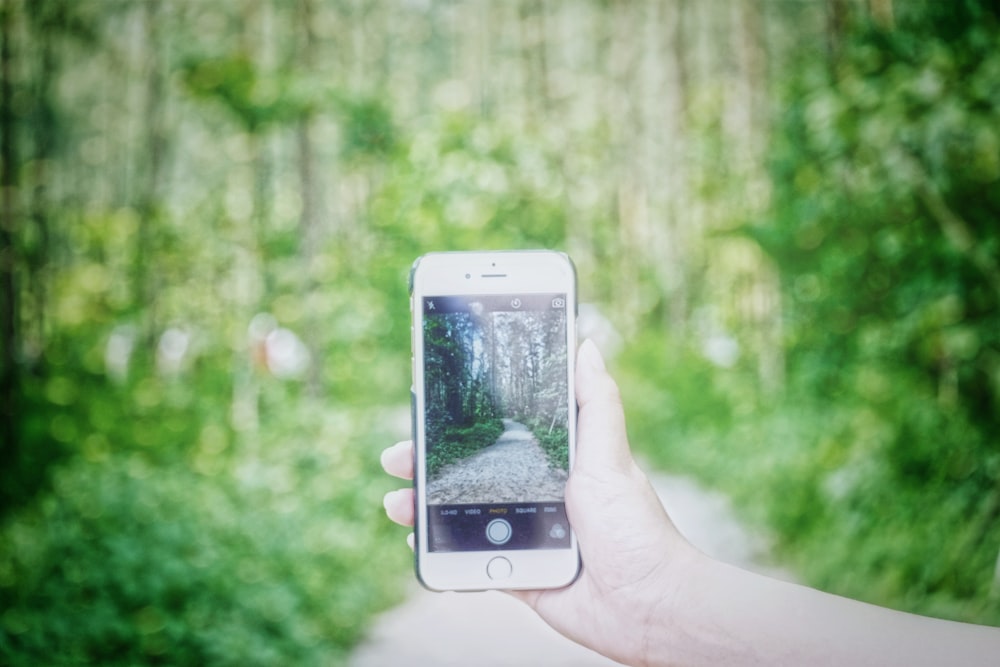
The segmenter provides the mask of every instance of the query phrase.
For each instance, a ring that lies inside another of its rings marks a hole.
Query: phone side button
[[[487,565],[487,573],[491,580],[500,580],[509,578],[512,573],[512,566],[509,560],[503,557],[496,557],[489,561]]]

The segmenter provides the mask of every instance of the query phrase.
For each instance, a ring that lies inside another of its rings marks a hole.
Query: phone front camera
[[[471,278],[471,274],[467,273],[466,272],[465,277],[466,279],[470,279]]]

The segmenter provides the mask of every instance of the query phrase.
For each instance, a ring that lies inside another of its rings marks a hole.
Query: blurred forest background
[[[429,250],[542,246],[566,250],[577,263],[581,292],[622,383],[634,445],[654,464],[696,476],[733,497],[748,519],[773,533],[778,554],[811,585],[882,604],[962,620],[1000,624],[1000,6],[989,0],[515,1],[435,0],[0,0],[0,661],[6,664],[336,664],[357,640],[374,612],[396,601],[412,575],[402,532],[381,516],[381,495],[396,485],[379,472],[378,452],[408,431],[409,339],[406,275],[413,258]]]

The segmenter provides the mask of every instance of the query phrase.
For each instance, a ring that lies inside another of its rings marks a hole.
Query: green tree
[[[823,582],[865,596],[863,581],[879,580],[878,593],[933,606],[932,598],[985,600],[999,543],[1000,417],[1000,168],[1000,103],[998,91],[1000,17],[991,3],[926,3],[900,5],[894,24],[876,23],[857,13],[846,24],[840,45],[827,62],[805,62],[787,90],[772,165],[775,193],[773,221],[747,230],[773,257],[781,270],[792,391],[804,400],[829,401],[847,411],[823,418],[837,435],[825,445],[819,431],[809,440],[826,451],[827,464],[798,483],[825,486],[832,491],[783,514],[791,543],[815,538],[791,532],[811,513],[817,522],[824,515],[860,557],[852,575],[830,562],[820,569]],[[937,540],[908,542],[906,555],[890,566],[905,535],[927,535],[932,525],[943,531]],[[888,501],[898,508],[898,519],[879,510]],[[818,512],[825,503],[836,509],[833,515]]]

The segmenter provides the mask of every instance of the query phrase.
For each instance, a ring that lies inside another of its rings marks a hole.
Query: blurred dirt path
[[[405,665],[436,667],[456,667],[470,665],[489,667],[521,667],[525,665],[559,667],[598,667],[618,664],[571,642],[552,630],[527,607],[503,593],[430,593],[413,581],[407,601],[377,618],[366,641],[359,646],[348,661],[349,667],[375,667]],[[769,560],[769,542],[765,536],[750,531],[737,520],[727,499],[720,494],[707,490],[694,480],[681,476],[650,474],[665,507],[683,534],[704,552],[721,560],[752,570],[790,580],[794,578],[786,571],[773,567]]]
[[[500,503],[562,501],[567,475],[565,471],[553,468],[537,440],[527,426],[511,419],[503,419],[504,430],[495,443],[470,456],[455,463],[444,466],[427,487],[428,502],[432,504],[473,503]]]

